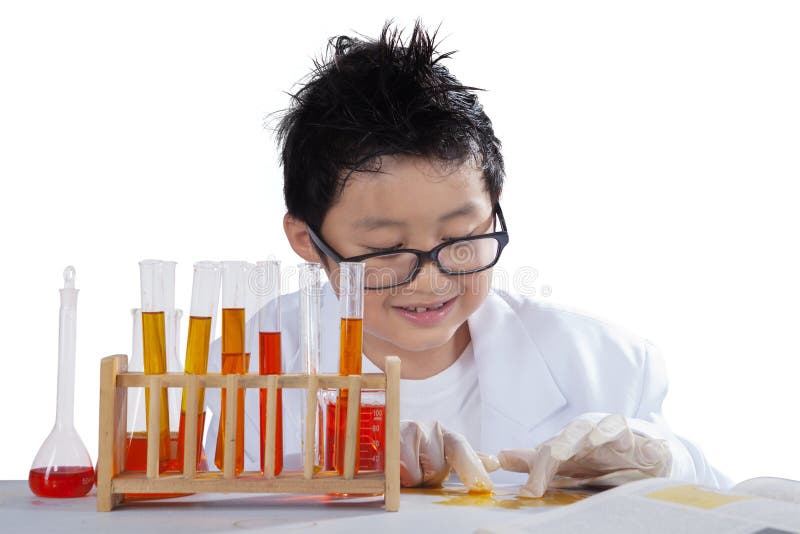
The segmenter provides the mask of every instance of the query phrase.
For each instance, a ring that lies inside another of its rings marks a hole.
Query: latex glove
[[[574,485],[578,478],[584,483],[598,483],[610,479],[609,475],[616,476],[617,483],[643,478],[669,475],[673,458],[668,443],[664,440],[633,433],[624,416],[614,414],[605,417],[596,423],[580,417],[572,421],[557,435],[533,449],[507,450],[498,454],[499,465],[505,470],[530,473],[527,482],[520,490],[520,496],[541,497],[557,475],[573,478],[566,484],[554,484],[561,486]]]
[[[408,487],[424,486],[431,487],[440,486],[449,476],[451,469],[455,470],[463,484],[472,491],[481,492],[492,491],[493,485],[483,461],[470,445],[463,435],[448,431],[437,422],[431,423],[422,423],[414,421],[400,421],[400,476],[401,486]],[[492,462],[492,457],[485,456],[487,462]],[[499,465],[494,458],[494,469]]]

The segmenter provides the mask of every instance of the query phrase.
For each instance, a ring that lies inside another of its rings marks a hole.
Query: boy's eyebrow
[[[361,229],[368,231],[390,226],[401,227],[406,226],[405,222],[383,217],[368,216],[356,221],[353,225],[354,228]],[[470,215],[476,212],[477,208],[475,202],[469,201],[463,205],[439,217],[437,221],[442,222],[459,216]]]

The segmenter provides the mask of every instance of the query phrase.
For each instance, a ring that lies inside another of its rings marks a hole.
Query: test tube
[[[314,375],[318,374],[320,357],[320,326],[321,292],[320,278],[321,264],[312,262],[306,262],[298,265],[299,275],[299,297],[300,353],[303,373]],[[320,467],[323,463],[320,452],[320,444],[322,440],[318,433],[305,433],[306,424],[313,425],[315,421],[306,421],[307,396],[302,403],[300,428],[302,433],[301,440],[305,454],[306,445],[312,447],[312,456]],[[319,432],[323,430],[322,420],[318,426]],[[314,435],[313,439],[307,439],[307,435]],[[321,405],[318,416],[321,412]]]
[[[146,404],[146,388],[140,387],[128,388],[127,403],[127,438],[125,442],[125,456],[124,471],[146,473],[147,463],[147,428],[146,423],[148,415]],[[132,319],[132,342],[131,355],[128,365],[128,372],[140,372],[144,371],[142,310],[134,307],[131,311]],[[172,471],[177,469],[176,459],[178,436],[178,431],[170,431],[169,446],[170,454],[164,466],[160,460],[160,470],[163,466],[164,471]],[[166,498],[179,496],[188,494],[166,493],[127,493],[123,495],[126,500],[134,500]],[[171,324],[178,325],[182,311],[177,309],[170,312],[165,312],[165,324]],[[168,368],[178,362],[172,362],[173,352],[168,346],[167,350],[168,360]]]
[[[143,342],[144,374],[162,374],[167,372],[167,342],[165,313],[174,311],[174,298],[175,262],[155,260],[144,260],[139,263],[140,267],[141,312]],[[160,393],[160,416],[159,471],[167,470],[170,453],[170,430],[167,391],[164,387]],[[145,391],[147,415],[149,416],[150,391],[148,387]]]
[[[340,262],[339,267],[340,341],[340,357],[339,374],[343,376],[362,374],[362,336],[364,289],[364,264],[356,262]],[[343,475],[344,469],[344,455],[346,432],[346,416],[348,400],[348,389],[341,389],[337,400],[336,421],[336,430],[337,434],[334,464],[339,475]],[[356,447],[355,469],[358,473],[360,447]],[[356,413],[361,413],[359,407]]]
[[[282,374],[280,316],[281,275],[280,260],[257,261],[257,266],[253,274],[251,286],[256,295],[259,331],[259,374],[263,375]],[[275,445],[274,474],[278,475],[282,470],[283,464],[282,401],[282,391],[279,387],[276,392]],[[262,474],[265,468],[265,460],[264,456],[266,440],[267,389],[259,389],[260,421],[260,465]]]
[[[318,374],[320,355],[320,325],[321,291],[320,279],[321,265],[313,262],[299,263],[300,299],[299,303],[300,317],[300,352],[303,363],[303,372],[307,374]]]
[[[176,308],[165,312],[165,321],[167,368],[167,373],[179,373],[184,370],[179,356],[180,350],[180,327],[183,311]],[[169,460],[167,466],[167,471],[179,471],[178,456],[178,444],[182,388],[172,387],[167,389],[169,418]]]
[[[207,373],[209,349],[213,325],[219,303],[221,270],[218,262],[202,261],[194,264],[193,273],[192,297],[188,330],[184,371],[187,374],[203,375]],[[205,425],[204,396],[204,389],[200,389],[198,393],[197,439],[197,469],[201,468],[203,463],[202,444],[203,429]],[[182,393],[177,455],[177,470],[183,469],[186,416],[186,390]]]
[[[221,368],[223,374],[246,374],[249,367],[249,355],[245,348],[245,317],[246,291],[249,268],[245,261],[223,261],[222,266],[222,335]],[[237,391],[237,406],[235,464],[234,473],[242,473],[244,465],[244,388]],[[220,418],[215,455],[215,464],[219,470],[224,470],[224,453],[226,418],[226,391],[223,387],[221,394],[221,405]]]

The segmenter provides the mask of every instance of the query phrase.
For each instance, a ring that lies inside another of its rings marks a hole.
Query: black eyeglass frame
[[[400,249],[375,252],[346,258],[337,252],[329,245],[307,224],[307,229],[312,241],[324,255],[328,256],[337,263],[346,262],[361,262],[373,257],[393,255],[403,253],[410,253],[417,256],[417,262],[409,275],[402,281],[386,286],[364,288],[377,290],[388,289],[409,283],[415,279],[422,267],[425,260],[430,260],[438,269],[442,273],[448,275],[463,275],[472,274],[486,270],[494,266],[499,259],[502,251],[509,241],[509,236],[505,220],[498,202],[493,211],[493,215],[499,219],[501,227],[500,231],[448,240],[441,243],[428,251],[423,251],[416,249]],[[467,271],[450,271],[442,266],[438,259],[439,252],[446,247],[457,243],[488,238],[495,238],[499,244],[494,260],[489,264],[480,268]]]

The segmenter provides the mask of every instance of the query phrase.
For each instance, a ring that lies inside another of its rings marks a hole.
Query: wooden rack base
[[[399,432],[399,395],[400,361],[396,356],[386,356],[385,373],[346,376],[332,375],[225,375],[219,374],[197,375],[174,373],[151,375],[127,372],[127,355],[116,355],[103,358],[101,364],[99,440],[97,475],[97,511],[110,511],[123,502],[123,494],[148,493],[365,493],[383,494],[386,511],[399,510],[400,485]],[[313,446],[303,451],[303,471],[285,471],[274,477],[276,391],[280,388],[307,388],[305,443],[314,443],[317,408],[317,390],[324,388],[345,388],[349,391],[343,475],[328,471],[316,472]],[[234,473],[236,440],[235,425],[238,407],[235,394],[226,395],[226,439],[224,447],[224,468],[222,472],[196,472],[197,400],[200,389],[210,387],[234,391],[240,388],[267,389],[266,437],[264,474],[257,472]],[[127,423],[127,392],[129,387],[147,387],[151,392],[166,387],[184,388],[187,406],[183,473],[158,473],[160,403],[151,401],[147,421],[147,472],[129,472],[125,470],[125,446]],[[385,389],[385,466],[383,472],[354,473],[358,441],[358,422],[360,390],[367,389]]]

